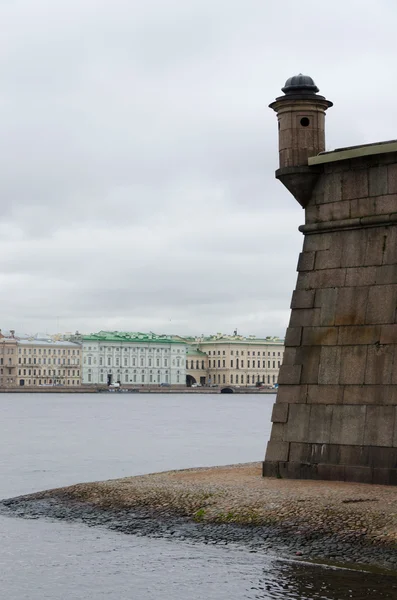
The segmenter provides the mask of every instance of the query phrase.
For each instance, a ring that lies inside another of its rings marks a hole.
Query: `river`
[[[268,395],[98,394],[94,395],[56,394],[1,394],[0,467],[0,497],[4,498],[83,481],[92,481],[173,469],[257,461],[262,459],[270,430],[270,417],[274,396]],[[236,544],[221,545],[127,535],[77,524],[0,516],[0,581],[1,597],[10,600],[122,600],[126,599],[153,600],[166,596],[172,600],[238,600],[242,599],[291,600],[341,600],[374,598],[391,600],[397,598],[397,587],[394,578],[283,560],[273,554],[256,553]]]

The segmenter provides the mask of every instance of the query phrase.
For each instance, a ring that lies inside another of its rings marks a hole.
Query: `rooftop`
[[[374,155],[397,152],[397,140],[391,140],[389,141],[379,142],[336,149],[332,151],[323,152],[315,156],[308,159],[309,166],[357,158]]]
[[[186,342],[173,340],[172,337],[165,335],[159,335],[152,332],[147,333],[137,332],[104,331],[81,336],[83,341],[95,341],[116,342],[121,343],[125,342],[144,343],[161,343],[174,344],[178,343],[182,344]]]
[[[253,335],[247,337],[239,335],[231,335],[218,333],[210,336],[192,337],[183,338],[186,342],[191,344],[222,343],[248,344],[259,345],[257,344],[274,345],[284,345],[284,340],[277,337],[258,338]]]
[[[16,340],[18,345],[25,346],[38,346],[36,345],[44,346],[61,347],[76,348],[80,348],[80,345],[76,343],[67,341],[55,341],[51,339],[29,338],[31,339],[26,339]]]

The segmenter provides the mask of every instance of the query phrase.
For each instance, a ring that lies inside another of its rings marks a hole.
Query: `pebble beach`
[[[1,501],[0,508],[2,513],[29,518],[45,517],[83,522],[92,526],[105,526],[120,532],[190,538],[217,543],[247,543],[253,550],[272,549],[285,556],[350,565],[365,565],[397,572],[397,488],[354,483],[261,478],[261,463],[246,464],[165,472],[113,480],[79,484]]]

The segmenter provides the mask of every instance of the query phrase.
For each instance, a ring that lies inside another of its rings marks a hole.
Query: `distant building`
[[[32,387],[46,385],[77,386],[81,384],[81,345],[67,341],[54,341],[49,338],[34,337],[36,338],[22,339],[16,341],[18,361],[17,359],[17,366],[16,385]]]
[[[14,330],[8,336],[0,331],[0,387],[15,387],[17,379],[17,340],[14,336]]]
[[[101,331],[93,334],[81,336],[82,343],[83,369],[83,383],[108,385],[119,382],[123,385],[157,385],[161,384],[178,385],[186,385],[186,355],[187,347],[186,343],[174,340],[170,337],[148,333],[122,332],[115,331],[111,332]]]
[[[187,350],[186,361],[186,383],[189,387],[194,384],[199,384],[203,386],[207,384],[208,376],[208,355],[193,345],[189,345]]]
[[[198,370],[193,368],[200,364],[200,357],[193,352],[200,352],[203,360],[203,354],[207,356],[205,379],[205,385],[230,385],[253,386],[258,384],[273,385],[277,384],[279,371],[282,362],[284,350],[284,341],[276,337],[258,338],[254,336],[245,337],[237,334],[227,335],[219,333],[213,336],[192,338],[182,338],[190,345],[187,357],[188,365],[187,369],[188,385],[195,383],[203,383],[204,373],[202,369]]]

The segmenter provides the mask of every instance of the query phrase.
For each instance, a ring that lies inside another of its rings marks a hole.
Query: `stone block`
[[[381,395],[385,396],[385,400],[382,404],[388,404],[397,405],[397,387],[394,383],[394,385],[388,386],[381,386],[382,389],[383,394]],[[393,384],[393,380],[395,377],[395,373],[397,365],[396,362],[396,356],[395,354],[392,382]],[[380,386],[376,386],[379,388]]]
[[[368,197],[369,193],[369,189],[368,172],[365,168],[360,170],[350,170],[343,173],[342,178],[342,199],[345,200]]]
[[[307,309],[314,307],[315,290],[295,290],[292,297],[290,309]]]
[[[303,329],[302,344],[303,346],[328,345],[336,345],[338,337],[338,327],[306,327]]]
[[[277,395],[276,402],[286,402],[289,404],[302,403],[306,403],[307,389],[307,385],[283,385],[281,383],[277,391]]]
[[[364,263],[367,242],[366,231],[364,230],[352,230],[344,233],[343,241],[341,265],[343,267],[361,267]]]
[[[366,414],[366,406],[354,405],[334,405],[332,418],[330,444],[353,445],[363,445]]]
[[[337,300],[339,288],[327,288],[325,289],[320,289],[315,291],[315,297],[314,306],[321,309],[320,316],[320,326],[331,326],[335,324],[335,317]]]
[[[308,443],[302,443],[290,442],[290,449],[289,460],[292,462],[311,462],[311,445]]]
[[[289,442],[268,441],[265,459],[267,461],[287,461],[289,453]]]
[[[308,385],[307,394],[307,404],[324,404],[328,405],[337,404],[343,404],[343,387],[338,385]]]
[[[339,448],[339,459],[340,463],[344,465],[355,466],[363,466],[367,467],[371,465],[369,465],[369,450],[368,446],[352,445],[341,445]]]
[[[369,169],[369,196],[378,196],[383,195],[388,193],[388,167],[385,165],[380,165]]]
[[[393,391],[393,386],[389,385],[349,385],[344,387],[343,400],[343,404],[381,405],[397,404],[397,393],[394,398]]]
[[[279,476],[279,463],[276,461],[264,461],[262,464],[262,476],[265,477],[273,477],[275,478]]]
[[[283,360],[283,365],[293,365],[298,364],[296,361],[296,347],[286,347],[284,351]]]
[[[397,462],[397,448],[387,447],[383,447],[376,446],[372,447],[367,447],[369,456],[368,465],[373,468],[396,468]]]
[[[387,323],[394,323],[395,319],[397,299],[397,284],[395,285],[382,285],[372,286],[369,288],[367,312],[366,315],[366,321],[368,324]]]
[[[292,346],[299,346],[301,343],[302,331],[302,327],[288,327],[286,333],[285,340],[284,345],[285,343],[285,347]]]
[[[394,352],[394,347],[391,345],[374,345],[368,346],[367,353],[367,360],[364,383],[367,384],[390,384],[392,381],[392,376]]]
[[[318,380],[320,355],[320,346],[302,346],[297,348],[296,359],[297,364],[302,365],[301,378],[301,384],[317,384]]]
[[[336,346],[328,346],[330,347],[323,346],[321,348],[319,369],[318,382],[319,384],[326,385],[338,384],[340,379],[341,359],[341,348]]]
[[[278,387],[276,402],[279,403],[305,403],[307,394],[307,385],[284,385],[280,384],[279,389]]]
[[[299,277],[298,277],[296,289],[306,289],[329,288],[340,287],[344,286],[346,274],[346,269],[326,269],[304,273],[300,273]]]
[[[275,403],[273,406],[271,421],[274,423],[286,423],[288,419],[288,416],[289,404],[285,403]]]
[[[319,325],[320,317],[320,309],[314,308],[309,309],[293,309],[291,312],[289,327],[300,327],[315,326]]]
[[[382,264],[386,265],[389,264],[397,264],[397,226],[395,225],[392,227],[385,228],[383,238],[384,243],[383,246],[383,257]]]
[[[393,443],[393,447],[397,447],[397,426],[395,426],[394,430]],[[395,417],[394,421],[396,425],[397,422],[397,406],[395,406]]]
[[[366,246],[365,257],[363,262],[363,266],[378,265],[382,265],[387,237],[387,232],[382,236],[378,228],[372,228],[366,230],[366,237],[367,241]]]
[[[376,275],[376,281],[375,283],[380,285],[385,284],[397,284],[397,264],[385,265],[376,267],[377,270]]]
[[[391,164],[387,166],[388,172],[388,193],[391,194],[397,193],[397,164]]]
[[[370,446],[392,446],[395,422],[395,412],[396,410],[394,406],[367,406],[366,411],[366,418],[364,438],[364,444]]]
[[[345,481],[345,467],[341,465],[337,465],[319,464],[317,468],[318,479],[325,481]]]
[[[299,256],[298,262],[297,269],[298,272],[309,271],[313,270],[315,261],[315,252],[301,252]]]
[[[306,463],[289,462],[287,463],[279,463],[279,476],[283,479],[317,479],[317,465],[310,464]]]
[[[306,404],[291,404],[289,407],[289,416],[286,424],[284,433],[285,439],[289,442],[304,442],[308,439],[310,412],[311,407]]]
[[[369,287],[346,287],[339,289],[335,317],[335,325],[350,325],[365,324]]]
[[[306,207],[305,212],[305,224],[314,223],[320,222],[319,221],[319,206],[314,204],[310,204]]]
[[[282,423],[273,423],[271,431],[270,440],[273,441],[284,441],[284,424]],[[282,406],[284,405],[279,405]]]
[[[319,444],[311,444],[311,461],[315,463],[328,464],[338,465],[341,464],[340,455],[340,445],[325,443]]]
[[[341,347],[340,377],[339,382],[341,384],[364,384],[367,352],[367,346],[361,345],[363,346],[345,346]]]
[[[323,204],[333,202],[337,202],[341,201],[342,197],[342,175],[341,171],[336,173],[329,173],[326,177],[322,177],[319,183],[316,187],[313,195],[313,199],[316,204]]]
[[[378,282],[376,280],[378,275],[377,270],[381,267],[371,266],[366,267],[352,267],[346,269],[346,277],[345,286],[366,286],[373,285]]]
[[[330,249],[331,247],[335,245],[334,240],[335,234],[331,233],[322,233],[320,234],[314,234],[305,236],[304,240],[303,247],[304,252],[313,252]]]
[[[359,218],[375,214],[376,211],[375,206],[375,201],[376,199],[372,197],[367,197],[369,198],[365,198],[355,199],[350,201],[350,218]]]
[[[397,324],[390,324],[386,325],[382,325],[380,329],[380,344],[397,344]]]
[[[387,194],[389,195],[380,196],[375,198],[375,208],[376,214],[391,214],[397,212],[397,194]]]
[[[317,269],[330,269],[337,268],[341,267],[342,251],[342,247],[341,245],[325,250],[317,251],[316,254],[314,268]]]
[[[351,326],[343,326],[339,327],[338,345],[365,345],[379,343],[381,335],[381,327],[378,325],[355,325]]]
[[[300,382],[302,367],[301,365],[293,365],[295,366],[287,365],[282,365],[280,368],[278,381],[279,385],[285,384],[290,385],[299,384]]]
[[[333,410],[333,405],[325,405],[313,404],[310,411],[310,415],[308,435],[306,439],[309,443],[326,444],[330,442],[331,426]]]
[[[313,222],[320,222],[335,221],[342,220],[350,218],[350,201],[340,201],[319,205],[317,205],[317,211],[316,218]]]
[[[373,478],[372,483],[378,485],[388,485],[393,486],[397,485],[397,468],[373,468]]]
[[[345,466],[345,481],[355,482],[360,483],[372,483],[372,470],[370,467],[350,466]]]

